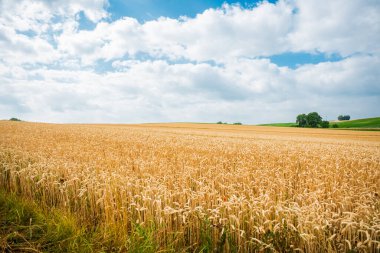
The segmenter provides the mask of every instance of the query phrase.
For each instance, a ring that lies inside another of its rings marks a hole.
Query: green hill
[[[331,129],[333,124],[337,124],[338,125],[338,129],[343,128],[352,128],[365,129],[369,129],[380,128],[380,117],[376,117],[374,118],[368,118],[351,120],[343,121],[330,121],[330,127]],[[286,127],[294,127],[298,125],[295,123],[273,123],[269,124],[261,124],[257,126],[267,126]]]
[[[332,124],[337,124],[339,128],[380,128],[380,117],[375,117],[377,118],[370,118],[351,120],[346,121],[330,122],[330,128]]]

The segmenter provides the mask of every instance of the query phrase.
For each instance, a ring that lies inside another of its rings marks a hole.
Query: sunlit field
[[[97,234],[98,249],[106,251],[131,252],[335,252],[380,252],[380,132],[346,131],[205,124],[82,125],[43,124],[1,121],[0,126],[0,188],[8,194],[15,194],[25,200],[32,201],[45,210],[58,210],[64,215],[73,215],[77,224],[88,233]],[[38,245],[31,243],[30,247],[42,250]]]

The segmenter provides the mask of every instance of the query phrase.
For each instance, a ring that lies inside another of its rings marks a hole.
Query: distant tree
[[[299,127],[303,127],[307,126],[307,115],[305,114],[300,114],[297,116],[296,123],[297,123]]]
[[[322,121],[320,124],[321,127],[324,128],[329,128],[329,121]]]
[[[233,123],[233,125],[242,125],[242,123],[240,122],[237,122]]]
[[[332,125],[332,128],[338,128],[338,123],[337,125],[336,123]]]
[[[16,118],[11,118],[10,121],[22,121],[20,119]]]
[[[338,118],[338,120],[342,121],[343,120],[350,120],[350,115],[339,115]]]
[[[307,126],[314,128],[318,127],[318,125],[320,125],[322,121],[322,117],[316,112],[312,112],[308,114],[306,118],[307,118]]]
[[[223,124],[223,122],[222,121],[218,121],[217,124]]]

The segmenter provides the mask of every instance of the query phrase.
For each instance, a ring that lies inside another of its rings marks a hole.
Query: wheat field
[[[100,231],[103,240],[113,245],[112,251],[131,252],[134,240],[141,243],[148,238],[152,246],[145,251],[181,252],[380,252],[380,132],[330,130],[201,124],[86,125],[72,124],[48,124],[0,121],[0,188],[35,202],[45,209],[54,208],[76,215],[78,223],[89,231]]]

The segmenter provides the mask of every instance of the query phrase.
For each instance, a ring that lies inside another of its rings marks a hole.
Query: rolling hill
[[[336,124],[340,127],[338,128],[380,128],[380,117],[376,117],[374,118],[368,118],[352,120],[344,121],[330,122],[330,124]]]
[[[370,118],[358,119],[343,121],[330,121],[330,127],[331,129],[333,124],[337,124],[338,125],[338,129],[344,128],[348,128],[353,129],[353,128],[358,129],[372,129],[379,128],[380,130],[380,117],[373,117],[375,118]],[[274,123],[270,124],[261,124],[258,126],[268,126],[287,127],[291,127],[296,126],[296,123]]]

